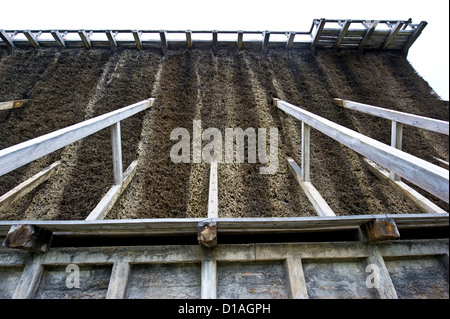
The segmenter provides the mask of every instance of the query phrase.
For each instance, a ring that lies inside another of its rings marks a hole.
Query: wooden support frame
[[[143,47],[141,39],[141,32],[137,30],[132,30],[132,32],[135,42],[136,46],[138,50],[143,50]]]
[[[116,33],[115,33],[110,30],[106,30],[105,33],[111,46],[111,49],[114,50],[117,48],[117,42],[115,36],[116,38]]]
[[[67,48],[67,46],[62,34],[58,31],[57,30],[53,30],[52,29],[51,34],[56,42],[60,48]]]
[[[82,122],[33,139],[7,148],[0,151],[0,176],[5,174],[15,169],[53,152],[78,140],[88,136],[144,110],[152,106],[154,102],[154,98],[142,101]]]
[[[30,30],[25,30],[23,33],[28,40],[34,48],[38,49],[40,45],[39,46],[38,36],[34,35]],[[40,33],[37,34],[40,35]]]
[[[392,27],[392,28],[390,33],[383,45],[382,50],[384,50],[388,49],[389,46],[397,35],[403,26],[403,22],[399,21]]]
[[[30,100],[26,99],[20,99],[22,100],[17,100],[2,102],[0,102],[0,110],[6,110],[18,108],[22,107],[22,106]]]
[[[326,23],[326,20],[324,19],[320,19],[320,20],[318,23],[317,30],[313,38],[313,40],[311,44],[311,49],[313,54],[315,54],[320,38],[321,35]]]
[[[91,49],[92,47],[91,43],[90,38],[91,33],[88,33],[84,30],[79,30],[78,33],[86,49]]]
[[[167,54],[166,53],[168,49],[167,32],[164,30],[160,30],[159,32],[161,44],[161,47],[163,54]],[[141,45],[142,47],[142,44]]]
[[[214,257],[212,250],[207,248],[201,247],[201,299],[217,299],[217,262]]]
[[[61,162],[57,161],[44,169],[30,178],[20,184],[11,190],[0,197],[0,211],[10,206],[13,202],[29,193],[38,186],[50,178],[55,172],[57,168]]]
[[[297,32],[288,32],[290,33],[286,33],[287,39],[286,44],[286,48],[287,50],[291,49],[294,42],[295,37],[296,33]]]
[[[237,34],[238,35],[237,40],[237,46],[238,50],[241,50],[243,46],[243,31],[238,31]]]
[[[391,146],[397,149],[402,150],[402,144],[403,128],[403,124],[395,121],[392,121],[391,130]],[[395,181],[400,181],[401,177],[391,171],[390,174],[391,179]]]
[[[10,51],[15,48],[15,46],[13,38],[8,35],[6,31],[2,30],[0,30],[0,37],[6,45]]]
[[[385,169],[379,165],[368,159],[364,157],[364,162],[365,162],[369,170],[383,182],[389,185],[394,189],[413,202],[421,211],[425,213],[438,214],[448,214],[448,213],[416,191],[410,187],[400,180],[395,180],[390,176],[390,172]]]
[[[377,20],[373,20],[370,25],[367,29],[359,45],[358,50],[359,53],[362,54],[365,47],[369,40],[379,23],[379,21]]]
[[[332,209],[328,205],[317,190],[310,181],[306,181],[302,179],[303,172],[297,164],[292,158],[288,157],[287,159],[289,166],[289,168],[294,177],[297,181],[301,187],[310,202],[319,216],[323,217],[328,216],[336,216]]]
[[[188,30],[185,32],[186,36],[186,41],[188,49],[192,49],[193,46],[192,41],[192,31],[190,30]]]
[[[388,169],[441,199],[447,202],[449,201],[449,171],[412,155],[399,150],[352,130],[312,113],[284,101],[274,99],[274,104],[280,109],[290,115],[300,120],[360,154],[370,159]]]
[[[213,161],[210,165],[210,175],[209,188],[208,209],[208,218],[218,218],[218,180],[217,163]]]
[[[335,44],[334,45],[334,49],[338,50],[340,46],[350,26],[351,26],[352,20],[346,20],[344,24],[341,29]]]
[[[301,177],[304,182],[310,182],[310,126],[302,122],[301,146]]]
[[[265,31],[262,33],[263,37],[262,46],[262,50],[264,53],[267,52],[269,43],[270,35],[270,31]]]
[[[216,53],[218,49],[218,34],[217,30],[213,30],[215,31],[212,31],[212,42],[213,52]]]
[[[413,32],[406,43],[403,47],[402,50],[405,55],[407,55],[410,48],[420,35],[428,23],[426,21],[422,21],[419,25],[416,26]]]
[[[371,115],[383,118],[393,121],[439,133],[449,135],[449,122],[430,118],[384,108],[379,107],[356,102],[335,98],[334,100],[338,106],[357,111],[365,113]]]

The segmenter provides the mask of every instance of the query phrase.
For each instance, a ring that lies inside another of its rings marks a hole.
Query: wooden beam
[[[392,27],[392,28],[389,35],[388,36],[385,41],[382,48],[384,50],[386,50],[397,35],[398,33],[401,29],[403,25],[403,22],[399,21]]]
[[[301,176],[302,176],[302,172],[300,168],[295,161],[291,158],[287,156],[288,165],[289,163],[289,168],[294,177],[297,181],[301,187],[310,202],[319,216],[336,216],[332,209],[328,205],[317,190],[312,184],[312,183],[308,181],[304,181]]]
[[[410,48],[420,35],[428,23],[426,21],[422,21],[418,26],[416,26],[414,30],[408,40],[403,47],[402,50],[405,55],[407,55]]]
[[[21,100],[17,100],[2,102],[0,102],[0,110],[5,110],[19,108],[29,101],[28,99],[23,99]]]
[[[136,44],[136,48],[137,46],[138,50],[142,50],[143,48],[141,39],[140,35],[140,31],[136,30],[132,30],[132,33]]]
[[[210,165],[210,174],[209,189],[208,210],[208,218],[218,218],[218,180],[217,163],[213,161]]]
[[[36,36],[29,30],[26,30],[22,32],[34,48],[39,48],[39,42]]]
[[[367,223],[360,226],[360,240],[366,242],[378,242],[382,241],[400,239],[400,234],[396,225],[395,220],[388,218],[383,217],[381,218],[377,218]]]
[[[392,121],[391,130],[391,146],[397,149],[402,150],[402,144],[403,128],[403,124],[395,121]],[[394,173],[395,172],[390,172],[390,176],[392,180],[397,181],[401,181],[401,177]]]
[[[53,152],[76,141],[108,127],[117,122],[123,120],[152,106],[154,102],[154,98],[142,101],[82,122],[30,140],[7,148],[0,151],[0,176],[37,159]]]
[[[367,158],[364,158],[365,163],[366,163],[369,170],[383,182],[389,185],[394,189],[413,202],[421,211],[425,213],[440,214],[448,214],[448,213],[416,191],[404,183],[399,181],[392,180],[388,171]]]
[[[334,45],[334,49],[339,49],[340,46],[350,26],[352,22],[352,20],[346,20],[343,26],[342,26],[339,34],[335,44]]]
[[[299,258],[288,257],[286,260],[286,267],[290,293],[290,298],[295,299],[308,299],[307,287],[301,259]]]
[[[270,36],[270,32],[268,31],[264,31],[263,33],[262,50],[263,52],[267,52],[269,41]]]
[[[86,219],[87,220],[99,220],[104,219],[122,193],[127,187],[136,173],[136,168],[139,160],[134,160],[130,165],[124,173],[123,176],[123,180],[121,184],[117,184],[113,185],[107,193],[92,211]]]
[[[310,182],[310,126],[302,122],[301,145],[301,177],[304,182]]]
[[[237,35],[238,34],[237,46],[238,50],[241,50],[243,46],[243,31],[238,31]]]
[[[115,38],[116,34],[111,31],[112,30],[106,30],[105,33],[111,46],[111,49],[115,50],[117,47],[117,42]]]
[[[371,115],[383,118],[393,121],[439,133],[449,135],[449,122],[430,118],[407,113],[384,108],[379,107],[346,100],[335,98],[334,100],[336,104],[342,107],[360,112]]]
[[[396,149],[383,143],[326,119],[313,113],[307,111],[284,101],[277,100],[276,105],[281,110],[316,129],[358,153],[370,159],[388,169],[393,171],[397,174],[448,203],[449,201],[449,171],[412,155]]]
[[[84,30],[79,30],[78,33],[82,41],[83,42],[86,49],[90,49],[92,48],[90,38],[90,34],[86,33],[86,31]]]
[[[111,125],[112,147],[113,162],[114,182],[115,185],[121,185],[123,181],[123,169],[122,158],[121,137],[120,122]]]
[[[106,299],[125,299],[128,283],[130,272],[130,263],[124,259],[120,261],[116,261],[113,265],[109,283],[107,292]]]
[[[15,248],[27,250],[34,252],[47,252],[50,248],[51,243],[53,236],[52,232],[34,225],[26,224],[24,225],[13,225],[9,231],[3,243],[3,246],[11,248]]]
[[[213,248],[217,246],[217,222],[211,219],[207,220],[204,220],[198,223],[198,230],[197,235],[198,241],[200,245],[206,248]]]
[[[376,28],[379,22],[378,20],[374,20],[367,29],[358,47],[358,51],[361,55],[363,53],[364,47],[365,47]]]
[[[23,182],[2,196],[0,198],[0,210],[6,209],[8,207],[15,201],[20,198],[24,196],[30,192],[38,186],[47,180],[55,173],[56,169],[60,164],[62,162],[58,161],[44,169],[27,180]]]
[[[192,44],[192,31],[188,30],[187,32],[186,30],[186,40],[188,49],[192,49],[193,45]]]
[[[320,19],[319,24],[318,22],[317,30],[314,36],[313,40],[311,44],[311,49],[313,54],[315,54],[319,41],[321,34],[325,26],[326,20],[324,19]]]
[[[439,158],[435,157],[433,157],[435,160],[447,166],[449,166],[449,162]]]
[[[161,47],[163,54],[166,54],[168,48],[167,33],[166,31],[162,30],[160,32],[159,30],[161,45]]]
[[[15,48],[15,45],[13,40],[4,30],[0,30],[0,37],[6,45],[7,46],[9,50],[11,50]]]
[[[67,48],[67,46],[63,37],[60,32],[56,30],[52,30],[51,33],[51,34],[57,43],[59,47],[63,48]]]
[[[201,250],[202,259],[201,266],[201,299],[217,299],[217,263],[214,257],[211,249],[206,248],[202,247]]]
[[[213,52],[216,53],[218,49],[218,33],[215,29],[213,32],[212,30],[212,40]]]
[[[288,49],[288,50],[292,47],[296,33],[294,32],[290,32],[286,34],[287,38],[286,45],[286,49]]]

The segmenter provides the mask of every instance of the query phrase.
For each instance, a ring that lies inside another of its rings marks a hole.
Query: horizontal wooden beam
[[[313,186],[311,182],[305,182],[301,177],[302,175],[300,167],[297,164],[292,158],[288,157],[287,159],[289,166],[289,168],[294,177],[297,181],[301,187],[310,202],[319,216],[336,216],[333,211],[322,197],[315,187]]]
[[[117,184],[113,185],[107,193],[97,205],[94,209],[85,220],[97,220],[104,219],[122,193],[127,187],[136,173],[136,168],[138,164],[138,160],[134,160],[130,165],[124,173],[123,176],[123,181],[121,184]]]
[[[56,169],[60,164],[62,162],[58,161],[44,169],[27,180],[17,186],[2,196],[0,198],[0,210],[6,209],[8,207],[15,201],[20,198],[24,196],[30,192],[38,186],[47,180],[55,173]]]
[[[33,139],[7,148],[0,151],[0,176],[37,159],[51,153],[76,141],[90,135],[144,110],[152,106],[155,99],[150,97],[150,99],[142,101],[97,117],[79,123]]]
[[[284,101],[274,99],[274,104],[281,110],[314,128],[344,145],[404,178],[448,203],[449,201],[449,171],[412,155],[387,145],[315,114],[307,111]]]
[[[360,112],[371,115],[383,118],[393,121],[439,133],[449,135],[449,122],[430,118],[407,113],[384,108],[379,107],[346,100],[335,98],[334,100],[336,104],[342,107]]]
[[[2,102],[0,102],[0,110],[5,110],[17,108],[22,107],[25,103],[29,101],[28,99],[23,99],[21,100],[17,100]]]
[[[383,182],[389,185],[394,189],[413,202],[421,211],[425,213],[442,214],[448,214],[448,213],[416,191],[407,185],[403,182],[399,181],[395,181],[390,177],[390,173],[385,169],[372,161],[366,158],[364,160],[367,165],[368,169]]]

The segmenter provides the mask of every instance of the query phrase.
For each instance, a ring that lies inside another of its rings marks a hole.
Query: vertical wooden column
[[[121,145],[121,140],[120,121],[111,126],[112,144],[113,161],[114,181],[114,185],[118,185],[122,184],[123,178],[122,154]]]
[[[310,182],[310,126],[303,122],[302,123],[302,134],[301,155],[301,177],[304,182]]]
[[[300,258],[287,257],[286,264],[289,283],[290,293],[290,297],[293,299],[308,299],[308,296],[306,284],[302,263]]]
[[[395,121],[392,121],[391,138],[391,146],[400,150],[402,150],[402,142],[403,124]],[[396,181],[400,181],[401,177],[393,172],[390,172],[390,176],[392,180]]]
[[[106,297],[106,299],[124,299],[126,296],[127,285],[130,272],[130,265],[128,261],[119,261],[114,263]]]

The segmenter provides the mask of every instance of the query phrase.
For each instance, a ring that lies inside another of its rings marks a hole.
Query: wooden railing
[[[302,138],[302,150],[301,177],[303,182],[309,181],[309,127],[312,127],[378,164],[386,168],[432,194],[448,203],[449,201],[449,171],[445,169],[393,147],[385,144],[352,130],[284,101],[274,99],[274,104],[280,109],[301,121],[303,129]]]
[[[47,155],[70,144],[95,133],[105,128],[110,127],[112,136],[112,150],[113,162],[114,184],[102,200],[90,214],[88,219],[98,219],[103,218],[106,213],[132,178],[138,161],[134,161],[124,173],[122,163],[121,138],[120,121],[132,116],[148,108],[153,105],[155,99],[151,98],[82,122],[38,137],[22,143],[0,150],[0,176],[12,171],[35,160]]]

